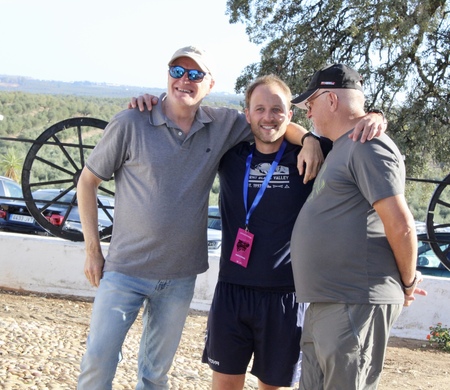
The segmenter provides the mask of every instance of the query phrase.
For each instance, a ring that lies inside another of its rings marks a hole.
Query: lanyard
[[[256,207],[259,203],[267,187],[269,182],[279,163],[283,154],[287,144],[286,140],[284,140],[276,156],[274,161],[272,162],[271,167],[266,175],[265,179],[260,188],[249,210],[247,205],[248,195],[248,189],[250,170],[251,163],[253,155],[253,151],[255,150],[255,144],[247,158],[246,163],[246,169],[244,181],[243,191],[244,203],[246,215],[245,227],[247,231],[250,217]]]

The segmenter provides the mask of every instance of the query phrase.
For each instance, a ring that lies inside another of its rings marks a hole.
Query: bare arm
[[[302,145],[302,138],[307,131],[307,130],[297,124],[291,122],[288,126],[286,133],[286,139],[293,144],[304,146],[299,154],[298,161],[298,166],[300,174],[304,174],[304,181],[305,183],[317,176],[319,170],[324,161],[324,157],[319,142],[311,137],[308,137],[305,141],[305,145]],[[144,111],[146,106],[151,111],[152,106],[158,103],[158,97],[151,95],[145,94],[138,97],[139,98],[132,97],[127,107],[130,109],[138,107],[140,111]]]
[[[98,287],[103,274],[104,259],[101,248],[98,227],[98,216],[97,193],[97,189],[102,181],[85,167],[80,176],[77,187],[77,195],[80,218],[82,225],[85,243],[86,255],[84,270],[86,276],[92,286]]]
[[[412,284],[416,276],[417,240],[414,219],[408,207],[405,199],[403,195],[396,195],[375,202],[373,206],[376,211],[382,220],[387,238],[394,254],[402,282],[404,286],[408,286]],[[405,291],[405,306],[408,306],[414,298],[414,293],[422,295],[426,295],[426,291],[416,288]],[[422,281],[420,274],[418,283]]]
[[[320,146],[320,142],[313,137],[308,137],[304,139],[304,144],[302,144],[303,137],[308,131],[296,123],[291,122],[288,126],[286,132],[286,139],[293,144],[303,146],[298,156],[297,165],[300,175],[304,174],[304,183],[306,183],[310,180],[316,177],[324,160],[324,156]]]
[[[299,154],[297,164],[300,175],[304,175],[304,184],[316,177],[324,160],[324,156],[318,141],[312,137],[305,138],[304,146],[302,143],[302,138],[308,131],[298,124],[291,122],[288,126],[286,133],[286,138],[290,143],[302,146],[302,149]],[[362,131],[361,142],[363,142],[381,134],[386,130],[387,124],[383,115],[376,113],[369,113],[359,121],[351,135],[351,137],[355,142]],[[145,107],[151,111],[153,105],[157,105],[158,97],[149,94],[145,94],[135,98],[133,96],[128,104],[128,108],[131,109],[138,107],[140,111],[144,111]]]

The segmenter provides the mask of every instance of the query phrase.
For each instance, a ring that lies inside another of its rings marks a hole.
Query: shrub
[[[438,325],[430,327],[430,333],[426,336],[431,345],[436,344],[441,349],[447,352],[450,352],[450,335],[448,327],[443,327],[441,322],[436,324]]]

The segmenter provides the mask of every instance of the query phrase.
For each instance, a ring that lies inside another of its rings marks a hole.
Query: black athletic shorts
[[[299,380],[300,372],[300,339],[306,305],[296,303],[294,292],[285,292],[269,291],[243,286],[219,282],[216,287],[212,305],[209,313],[205,346],[202,361],[209,364],[212,370],[225,374],[238,375],[245,374],[253,354],[253,364],[250,372],[267,385],[283,387],[292,387]]]

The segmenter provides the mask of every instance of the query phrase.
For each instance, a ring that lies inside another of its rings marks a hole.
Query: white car
[[[211,255],[215,255],[220,256],[221,250],[221,241],[222,237],[221,226],[220,214],[218,206],[209,206],[208,211],[208,228],[207,232],[208,248],[208,253]]]

